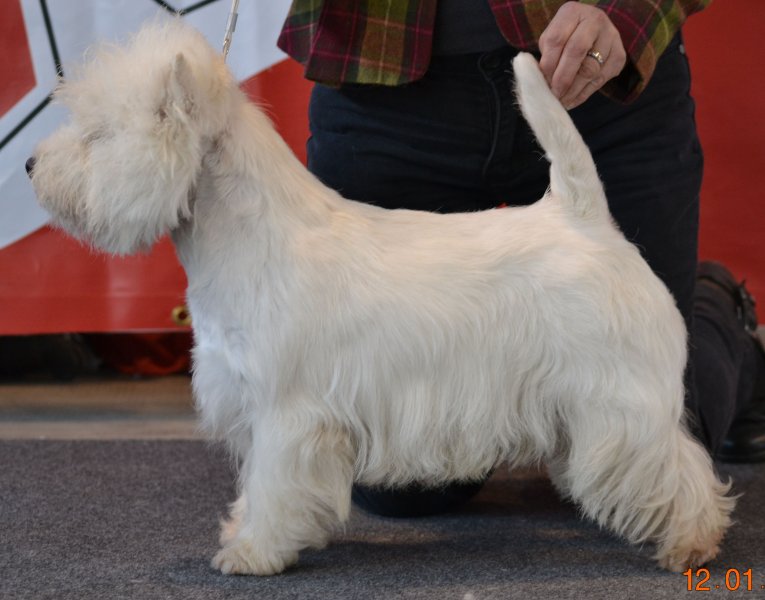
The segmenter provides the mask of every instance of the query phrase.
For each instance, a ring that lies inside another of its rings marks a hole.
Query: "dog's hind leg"
[[[266,414],[259,414],[253,428],[253,441],[250,453],[245,459],[240,472],[241,495],[233,507],[232,518],[220,536],[224,546],[213,559],[212,566],[227,574],[247,574],[268,575],[278,573],[296,561],[300,550],[307,547],[323,547],[334,525],[346,520],[349,514],[354,460],[349,436],[343,428],[327,420],[322,420],[316,408],[298,400],[282,402],[282,407],[272,409]]]
[[[551,475],[557,488],[581,506],[585,514],[633,543],[651,541],[657,544],[657,559],[662,567],[675,571],[703,564],[717,555],[719,543],[729,523],[734,500],[727,495],[730,487],[717,480],[709,454],[690,435],[683,424],[673,420],[659,405],[636,398],[587,403],[571,411],[568,430],[570,445],[567,452],[549,465]]]
[[[731,523],[730,516],[735,504],[735,498],[729,495],[731,483],[723,484],[715,474],[710,455],[684,428],[678,431],[674,459],[668,458],[674,465],[673,477],[677,478],[677,490],[670,502],[669,514],[662,535],[658,537],[656,558],[662,567],[679,573],[687,568],[702,565],[716,556],[724,533]]]

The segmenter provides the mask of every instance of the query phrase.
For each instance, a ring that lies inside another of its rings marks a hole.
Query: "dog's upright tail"
[[[534,57],[527,53],[520,53],[515,57],[513,64],[517,97],[523,114],[551,163],[550,174],[551,193],[562,202],[569,204],[578,216],[593,218],[606,218],[609,214],[605,194],[590,152],[567,112],[551,91]]]

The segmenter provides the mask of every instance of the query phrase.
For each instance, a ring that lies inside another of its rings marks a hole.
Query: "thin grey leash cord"
[[[225,61],[227,58],[233,35],[236,28],[238,13],[239,0],[232,0],[232,6],[228,17],[224,39],[222,53]]]

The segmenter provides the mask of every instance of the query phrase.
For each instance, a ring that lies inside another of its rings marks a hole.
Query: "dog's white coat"
[[[528,54],[514,60],[520,106],[551,161],[551,191],[533,206],[454,215],[385,210],[343,199],[309,174],[290,152],[261,111],[245,99],[217,53],[196,32],[179,22],[145,27],[126,48],[103,48],[59,94],[72,109],[73,122],[40,145],[32,179],[40,199],[65,229],[107,251],[127,254],[148,246],[170,231],[186,271],[195,338],[193,383],[202,423],[214,436],[226,439],[240,462],[240,496],[223,528],[215,566],[227,573],[275,574],[294,562],[301,548],[324,545],[333,526],[349,517],[351,483],[402,485],[415,481],[432,484],[483,477],[496,463],[546,463],[556,486],[580,505],[584,513],[632,542],[655,541],[660,564],[676,571],[714,557],[734,506],[703,448],[688,434],[682,409],[686,338],[683,322],[668,291],[611,222],[604,193],[588,150]]]

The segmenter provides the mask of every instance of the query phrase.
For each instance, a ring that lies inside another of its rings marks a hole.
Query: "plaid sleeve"
[[[630,102],[639,96],[652,76],[657,61],[688,16],[705,8],[712,0],[578,0],[583,3],[595,6],[605,11],[620,33],[628,58],[628,64],[619,76],[604,86],[603,92],[614,99],[624,102]],[[540,36],[565,0],[489,0],[500,27],[511,45],[522,49],[535,50]]]
[[[307,61],[310,53],[311,41],[315,35],[324,0],[294,0],[291,5],[286,20],[278,38],[277,46],[294,59],[303,64]]]
[[[655,69],[657,61],[686,20],[688,16],[705,8],[712,0],[635,0],[628,2],[617,0],[579,0],[584,3],[593,5],[605,11],[621,35],[628,58],[628,65],[619,76],[604,86],[603,92],[620,101],[629,102],[637,98],[645,88]]]

